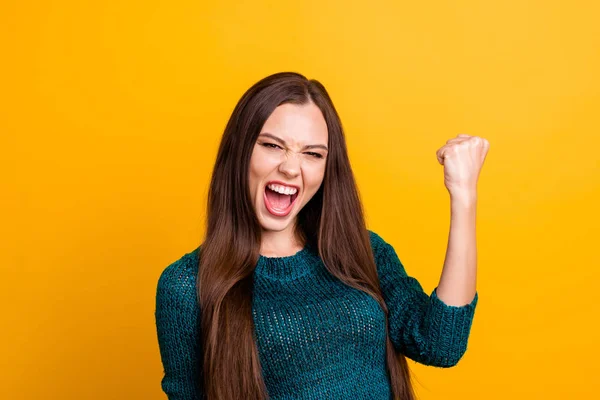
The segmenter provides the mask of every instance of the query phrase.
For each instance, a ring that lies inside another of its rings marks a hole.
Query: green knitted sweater
[[[388,400],[392,397],[385,361],[385,316],[376,300],[363,292],[345,285],[328,272],[317,253],[306,247],[294,255],[283,257],[260,256],[254,272],[253,319],[262,372],[271,400],[359,399]],[[384,299],[389,310],[389,334],[395,349],[416,362],[437,367],[450,367],[456,365],[465,352],[478,298],[477,292],[469,304],[460,307],[448,305],[438,298],[435,288],[429,296],[415,278],[408,276],[393,247],[374,232],[369,231]],[[200,246],[165,268],[159,278],[157,287],[155,317],[160,354],[164,370],[161,386],[169,400],[205,399],[199,375],[202,359],[199,348],[198,320],[200,311],[197,304],[196,281]]]

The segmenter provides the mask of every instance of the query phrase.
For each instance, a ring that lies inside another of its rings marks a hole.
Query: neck
[[[293,229],[289,228],[283,231],[271,231],[263,229],[262,233],[260,253],[261,255],[269,257],[281,257],[293,255],[304,248],[305,244],[296,237]]]

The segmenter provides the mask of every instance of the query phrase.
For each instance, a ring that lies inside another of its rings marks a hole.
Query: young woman
[[[208,195],[206,235],[202,244],[165,268],[158,281],[155,312],[158,340],[164,371],[161,385],[170,400],[197,399],[390,399],[413,400],[414,396],[406,357],[423,364],[446,368],[457,364],[465,352],[478,297],[475,286],[476,270],[475,211],[477,178],[489,145],[485,139],[461,134],[438,150],[438,160],[444,167],[446,185],[451,194],[452,214],[449,244],[440,284],[428,296],[415,278],[408,276],[393,247],[377,234],[366,227],[361,204],[349,160],[342,125],[324,85],[294,72],[272,74],[256,83],[241,97],[228,122],[218,152]]]

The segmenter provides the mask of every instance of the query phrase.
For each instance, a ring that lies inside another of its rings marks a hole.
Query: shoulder
[[[379,234],[370,230],[368,230],[370,237],[371,245],[376,265],[380,274],[383,270],[387,270],[391,267],[393,270],[405,273],[404,267],[394,247]]]
[[[178,259],[172,262],[165,267],[158,278],[156,295],[158,301],[175,301],[180,304],[190,301],[195,302],[196,296],[196,283],[198,268],[200,247],[197,248],[183,255]]]
[[[381,254],[386,252],[393,248],[388,242],[384,240],[382,236],[372,230],[368,230],[369,235],[370,237],[370,241],[373,252],[376,257]]]

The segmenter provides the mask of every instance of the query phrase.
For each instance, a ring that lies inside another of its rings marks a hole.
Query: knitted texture
[[[316,252],[306,247],[293,255],[285,257],[260,257],[254,272],[254,289],[252,299],[253,318],[263,376],[271,400],[361,399],[391,400],[391,388],[385,358],[385,315],[376,300],[363,292],[347,286],[329,273]],[[437,297],[435,288],[429,296],[415,278],[408,276],[393,247],[374,232],[369,231],[384,300],[389,310],[389,334],[395,349],[416,362],[437,367],[450,367],[456,365],[465,352],[478,298],[478,292],[469,304],[458,306],[447,305]],[[205,399],[202,386],[198,323],[201,312],[197,304],[196,283],[200,246],[166,267],[158,279],[155,315],[159,348],[164,370],[161,386],[170,400]]]

